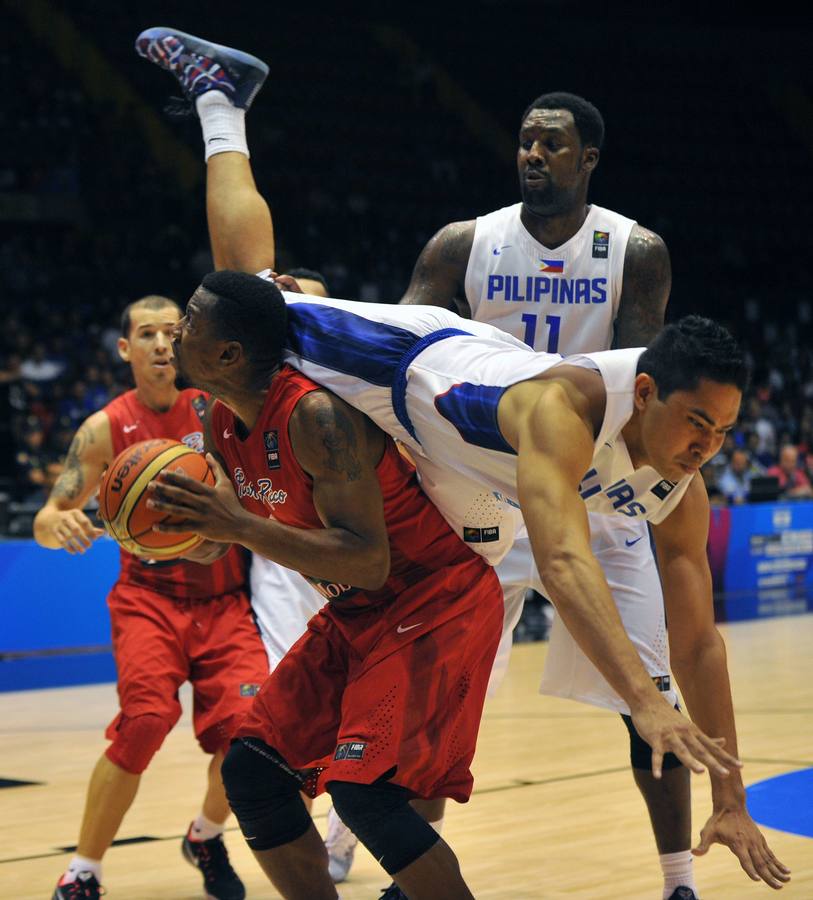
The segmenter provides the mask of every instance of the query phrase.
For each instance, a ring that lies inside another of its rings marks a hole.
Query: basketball
[[[99,493],[99,513],[107,531],[124,549],[138,556],[162,560],[176,558],[197,546],[204,539],[193,533],[162,533],[153,530],[153,524],[178,522],[177,518],[146,506],[151,493],[147,489],[148,484],[166,469],[182,470],[186,475],[209,484],[214,484],[214,477],[203,456],[181,442],[167,439],[149,439],[127,447],[111,464],[102,477]]]

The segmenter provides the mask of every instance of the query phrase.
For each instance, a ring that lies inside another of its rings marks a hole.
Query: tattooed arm
[[[671,288],[671,265],[668,249],[660,236],[636,224],[630,236],[625,256],[622,291],[616,323],[616,347],[623,348],[646,346],[663,327],[665,311]]]
[[[106,413],[100,411],[89,417],[80,427],[74,436],[65,459],[63,470],[56,482],[46,503],[38,513],[34,521],[34,537],[40,545],[52,549],[64,549],[73,554],[85,552],[94,540],[104,533],[103,529],[96,528],[81,509],[97,489],[101,475],[113,456],[110,424]]]
[[[217,481],[213,487],[172,472],[163,473],[153,485],[152,507],[182,518],[177,525],[161,525],[159,531],[193,531],[213,542],[239,543],[258,554],[311,577],[370,590],[380,589],[388,576],[390,567],[389,544],[376,468],[385,447],[385,436],[364,416],[325,390],[311,392],[301,399],[289,420],[289,433],[296,460],[312,480],[312,500],[324,528],[299,528],[243,510],[228,476],[212,455],[208,457]]]
[[[466,317],[470,317],[470,311],[465,295],[465,275],[474,238],[475,220],[448,224],[435,234],[422,251],[416,263],[409,286],[400,303],[406,304],[439,306],[453,310]]]
[[[300,401],[289,423],[289,432],[295,456],[300,465],[313,479],[313,502],[325,530],[308,532],[315,540],[311,551],[319,556],[325,574],[313,571],[313,556],[297,570],[307,574],[368,589],[377,589],[387,580],[390,568],[389,542],[376,468],[385,450],[386,437],[367,417],[327,391],[313,391]]]

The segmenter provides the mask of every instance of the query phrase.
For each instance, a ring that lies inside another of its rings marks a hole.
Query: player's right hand
[[[651,703],[632,712],[632,719],[638,734],[652,747],[652,773],[657,780],[662,776],[663,756],[670,751],[688,768],[698,774],[704,772],[704,766],[717,776],[723,777],[728,776],[732,768],[741,768],[743,763],[724,749],[725,738],[710,738],[693,723],[661,698],[660,702]]]
[[[104,529],[95,526],[82,510],[73,509],[69,510],[54,511],[52,519],[48,525],[49,530],[61,548],[72,554],[82,554],[91,546],[94,541],[105,533]]]

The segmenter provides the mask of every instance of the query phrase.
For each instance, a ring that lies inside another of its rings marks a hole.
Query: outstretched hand
[[[737,857],[744,871],[754,881],[762,880],[773,889],[779,889],[790,880],[790,870],[776,858],[756,824],[744,807],[739,809],[723,809],[715,811],[702,829],[698,846],[691,850],[695,856],[705,855],[713,843],[720,843],[728,847]]]
[[[215,485],[209,485],[192,478],[180,471],[166,470],[148,485],[152,495],[147,504],[149,508],[166,513],[176,518],[175,523],[161,523],[153,526],[155,531],[171,533],[194,532],[212,541],[229,543],[240,542],[241,527],[246,515],[224,470],[211,454],[207,452],[206,460],[215,478]]]
[[[632,712],[632,719],[638,734],[652,747],[652,774],[657,779],[661,778],[663,758],[667,752],[671,752],[690,770],[700,775],[707,766],[714,775],[726,777],[733,768],[740,768],[742,763],[724,749],[725,738],[710,738],[687,718],[664,701]]]

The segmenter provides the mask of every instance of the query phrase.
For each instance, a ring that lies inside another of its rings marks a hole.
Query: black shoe
[[[698,900],[697,896],[693,890],[685,886],[678,886],[667,900]]]
[[[52,900],[98,900],[105,892],[91,871],[83,871],[78,874],[76,880],[63,884],[61,878],[52,896]]]
[[[182,843],[182,853],[185,859],[202,872],[207,900],[244,900],[246,893],[244,885],[232,867],[221,835],[205,841],[197,841],[191,840],[188,832]]]
[[[394,882],[384,889],[379,899],[380,900],[408,900],[407,895],[403,893],[399,887]]]

